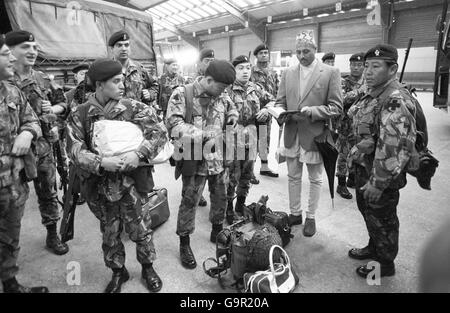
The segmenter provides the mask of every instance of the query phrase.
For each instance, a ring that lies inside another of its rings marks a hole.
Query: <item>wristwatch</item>
[[[135,151],[136,155],[138,156],[139,160],[144,161],[146,158],[144,154],[139,151]]]

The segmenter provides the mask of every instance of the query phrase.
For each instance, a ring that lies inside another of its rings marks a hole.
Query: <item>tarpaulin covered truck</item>
[[[39,56],[35,67],[49,74],[53,74],[57,83],[66,87],[74,86],[73,76],[71,69],[80,63],[91,62],[96,59],[110,56],[110,49],[107,45],[108,38],[113,33],[121,29],[127,30],[131,37],[131,58],[143,63],[152,75],[156,75],[156,59],[153,46],[153,28],[152,19],[149,14],[105,1],[93,0],[79,0],[75,1],[63,0],[0,0],[0,30],[2,34],[12,30],[22,29],[32,32],[35,36],[38,47]]]

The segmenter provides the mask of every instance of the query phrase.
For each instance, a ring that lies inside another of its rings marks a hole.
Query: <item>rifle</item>
[[[75,212],[79,196],[79,192],[80,184],[79,177],[75,166],[72,162],[69,167],[69,179],[67,191],[64,196],[63,211],[63,215],[60,227],[60,233],[62,242],[66,242],[74,238],[74,222]]]
[[[405,57],[402,68],[401,74],[399,80],[400,84],[402,81],[406,65],[409,55],[409,54],[413,40],[413,38],[410,38],[408,44],[407,48],[405,52]]]
[[[57,163],[57,171],[60,177],[60,190],[63,190],[63,201],[57,201],[63,206],[64,204],[64,198],[66,197],[68,186],[68,174],[66,168],[66,167],[62,153],[60,142],[59,140],[54,143],[53,144],[53,150]]]

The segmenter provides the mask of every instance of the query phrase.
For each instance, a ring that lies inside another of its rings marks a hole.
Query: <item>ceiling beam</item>
[[[264,24],[259,23],[247,13],[245,14],[237,8],[228,0],[213,0],[211,1],[220,6],[233,16],[243,25],[248,27],[262,42],[266,42],[265,28]]]
[[[157,24],[165,29],[170,32],[171,32],[177,36],[181,37],[181,39],[185,41],[192,46],[198,49],[200,45],[198,37],[193,37],[192,35],[188,34],[175,26],[169,23],[153,17],[153,22]]]

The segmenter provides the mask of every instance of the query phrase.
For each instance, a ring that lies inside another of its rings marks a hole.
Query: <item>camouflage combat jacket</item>
[[[202,144],[205,131],[215,132],[218,138],[222,136],[223,140],[223,131],[226,127],[226,121],[231,116],[238,117],[238,112],[230,97],[226,91],[217,97],[211,97],[205,93],[197,80],[192,84],[194,85],[193,114],[192,116],[193,120],[192,124],[185,121],[186,108],[185,87],[180,87],[176,88],[169,100],[166,118],[166,123],[170,136],[178,140],[182,138]],[[201,162],[197,167],[196,174],[205,176],[219,174],[224,170],[223,157],[220,150],[213,152],[211,148],[211,153],[203,153],[200,157]]]
[[[29,171],[36,171],[35,164],[25,164],[26,157],[20,157],[12,156],[11,153],[17,135],[24,131],[29,131],[33,136],[34,141],[42,135],[38,118],[24,95],[16,86],[4,81],[0,81],[0,189],[10,185],[19,178],[19,172],[27,166],[33,167]],[[35,177],[28,177],[31,179]]]
[[[397,80],[391,80],[370,92],[349,109],[349,114],[353,119],[353,133],[355,137],[356,143],[349,153],[349,161],[364,166],[370,175],[370,184],[381,190],[388,188],[398,189],[404,187],[406,183],[405,167],[413,154],[416,137],[415,119],[410,110],[415,107],[413,103],[406,93],[401,91],[401,86]]]
[[[343,94],[343,113],[337,120],[338,127],[338,132],[341,138],[345,138],[350,137],[347,139],[352,141],[352,145],[354,144],[353,139],[351,136],[352,132],[352,122],[347,113],[351,105],[361,96],[366,92],[366,87],[365,82],[363,77],[358,81],[353,80],[351,76],[349,75],[343,77],[341,82]]]
[[[258,85],[264,89],[268,92],[274,97],[276,98],[277,96],[279,85],[279,81],[278,74],[274,70],[268,69],[262,69],[257,66],[252,66],[251,81]]]
[[[126,70],[124,74],[124,81],[125,91],[124,98],[129,98],[141,102],[145,102],[146,104],[150,104],[158,99],[158,84],[156,80],[152,78],[143,65],[136,61],[129,59],[128,64]],[[148,90],[150,94],[150,100],[145,100],[142,93],[144,89]]]
[[[40,71],[31,70],[31,76],[22,80],[17,73],[14,76],[13,80],[16,86],[18,86],[25,95],[29,103],[39,119],[42,130],[42,137],[39,138],[36,145],[36,152],[38,156],[42,157],[52,152],[51,143],[58,141],[58,134],[52,131],[53,126],[61,129],[65,127],[65,112],[68,108],[62,88],[51,81],[47,75]],[[61,105],[65,110],[59,117],[52,113],[42,113],[42,101],[48,100],[53,105]]]
[[[257,126],[256,115],[262,107],[274,105],[275,99],[271,94],[259,86],[252,82],[248,82],[248,84],[244,86],[236,81],[233,85],[228,88],[228,92],[232,101],[233,101],[239,114],[238,125],[237,131],[242,133],[244,135],[236,137],[238,147],[243,145],[248,146],[252,136],[256,136],[254,138],[256,141]],[[239,139],[245,139],[244,143]]]
[[[92,94],[86,103],[80,105],[73,108],[67,120],[67,151],[70,158],[81,170],[82,179],[92,178],[97,185],[93,187],[112,201],[120,197],[131,185],[135,183],[127,173],[114,173],[102,171],[101,164],[101,158],[97,151],[93,148],[93,130],[95,121],[106,120],[128,121],[138,125],[142,128],[143,134],[145,139],[138,150],[146,159],[153,159],[162,149],[167,141],[167,131],[162,122],[158,118],[154,109],[140,102],[131,99],[111,100],[104,106],[98,103],[94,94]],[[135,171],[142,171],[140,167]]]
[[[160,99],[159,104],[162,110],[165,111],[167,110],[167,105],[169,100],[172,93],[176,87],[181,86],[185,84],[185,80],[184,79],[181,75],[177,74],[171,75],[167,73],[166,73],[162,75],[161,76],[159,80],[159,95]]]

